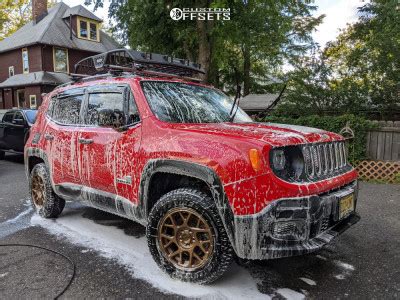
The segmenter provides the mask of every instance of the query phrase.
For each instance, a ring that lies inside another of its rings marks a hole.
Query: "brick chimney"
[[[47,0],[32,0],[32,18],[34,23],[39,23],[47,14]]]

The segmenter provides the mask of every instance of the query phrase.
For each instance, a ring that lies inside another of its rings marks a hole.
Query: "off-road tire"
[[[192,282],[202,284],[207,284],[216,280],[224,274],[232,263],[234,256],[234,252],[214,202],[208,195],[195,189],[181,188],[170,192],[161,197],[152,209],[149,215],[146,233],[149,247],[151,253],[158,266],[173,278],[188,282]],[[175,267],[164,255],[158,244],[158,229],[161,221],[166,214],[178,208],[190,209],[193,210],[206,220],[212,229],[214,245],[210,256],[204,265],[194,270],[185,270]]]
[[[63,210],[65,205],[65,200],[57,196],[54,192],[51,185],[50,180],[50,175],[46,166],[44,163],[39,163],[34,166],[30,174],[29,181],[29,185],[31,197],[31,203],[33,207],[41,217],[46,218],[55,218],[59,216]],[[43,184],[43,204],[38,206],[35,202],[33,193],[32,188],[32,184],[35,176],[39,176],[42,180]]]
[[[4,160],[5,156],[5,152],[4,151],[0,151],[0,160]]]

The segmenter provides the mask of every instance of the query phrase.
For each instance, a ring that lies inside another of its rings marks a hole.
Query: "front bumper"
[[[358,186],[356,180],[348,185],[324,194],[290,199],[283,199],[277,200],[272,203],[261,212],[255,215],[249,216],[234,216],[234,239],[235,243],[234,247],[238,256],[242,258],[251,259],[268,259],[293,256],[309,253],[320,249],[340,234],[359,221],[360,217],[355,211],[346,217],[339,220],[339,200],[345,196],[350,194],[354,194],[354,209],[356,208],[358,191]]]

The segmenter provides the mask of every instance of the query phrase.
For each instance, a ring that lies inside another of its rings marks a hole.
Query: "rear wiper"
[[[236,95],[234,100],[233,103],[232,107],[230,111],[230,117],[229,122],[233,122],[234,119],[239,108],[240,97],[241,91],[241,87],[242,86],[238,85]],[[236,106],[236,111],[235,109]]]

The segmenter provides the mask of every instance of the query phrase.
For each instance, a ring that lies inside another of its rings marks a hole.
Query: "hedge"
[[[366,159],[366,145],[367,133],[369,130],[377,127],[378,126],[365,118],[349,114],[338,116],[320,116],[318,115],[304,116],[297,118],[293,118],[277,116],[269,116],[262,119],[258,119],[258,121],[267,122],[271,122],[287,124],[298,125],[313,127],[337,133],[348,124],[354,133],[354,139],[348,141],[349,161],[352,163],[365,159]]]

